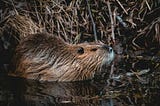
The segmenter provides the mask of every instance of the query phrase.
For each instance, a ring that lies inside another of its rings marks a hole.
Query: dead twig
[[[93,26],[94,36],[96,43],[98,41],[97,36],[96,29],[96,25],[92,16],[92,15],[89,3],[88,4],[88,0],[86,0],[88,9],[89,15],[91,19],[91,20]]]
[[[151,6],[150,8],[149,4],[147,0],[145,0],[145,2],[149,10],[151,10]]]
[[[128,15],[128,13],[120,2],[119,0],[116,0],[117,2],[126,14]]]
[[[112,33],[111,38],[112,36],[113,43],[115,43],[115,39],[114,28],[114,24],[112,14],[110,3],[111,2],[107,1],[108,11],[109,9],[109,14],[111,21],[111,25]]]

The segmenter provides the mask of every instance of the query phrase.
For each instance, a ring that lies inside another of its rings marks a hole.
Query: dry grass
[[[16,15],[11,17],[7,20],[5,28],[6,27],[11,27],[15,31],[21,35],[20,37],[26,37],[27,35],[36,33],[41,32],[41,28],[36,25],[36,23],[32,21],[33,20],[28,17],[20,15]]]
[[[152,17],[147,14],[158,13],[155,9],[158,9],[160,3],[158,1],[146,0],[137,1],[135,0],[130,1],[126,0],[125,1],[113,0],[108,1],[104,0],[96,1],[98,0],[34,0],[29,2],[20,0],[5,0],[1,2],[3,6],[1,7],[0,12],[1,18],[0,16],[1,24],[1,28],[7,28],[3,26],[10,26],[17,32],[22,36],[26,36],[26,34],[30,34],[40,32],[44,30],[50,33],[54,33],[54,34],[62,37],[66,41],[71,43],[75,43],[82,42],[86,40],[88,41],[101,40],[106,43],[110,45],[115,43],[116,39],[122,38],[133,39],[138,38],[137,35],[147,36],[149,35],[144,35],[152,30],[156,31],[150,35],[153,40],[159,44],[160,39],[158,31],[159,31],[159,20],[160,16],[156,15]],[[133,46],[138,45],[139,46],[136,42],[132,41],[133,42],[120,41],[123,43],[133,43]],[[151,28],[150,27],[156,18],[158,18],[156,22],[155,27]],[[148,32],[142,33],[141,31],[146,30],[144,29],[148,28]]]

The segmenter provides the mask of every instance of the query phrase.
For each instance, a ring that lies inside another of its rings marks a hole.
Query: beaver
[[[36,33],[38,34],[33,34],[29,36],[28,36],[21,40],[16,48],[14,57],[13,58],[13,64],[12,69],[14,66],[14,71],[12,71],[8,74],[13,76],[20,77],[42,81],[75,81],[88,80],[93,78],[95,74],[95,73],[100,71],[102,66],[105,65],[109,65],[113,59],[114,57],[114,53],[111,47],[101,43],[97,43],[93,44],[89,43],[71,44],[68,43],[64,41],[60,38],[52,34],[44,33]]]

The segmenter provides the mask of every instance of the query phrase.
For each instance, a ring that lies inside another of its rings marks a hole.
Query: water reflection
[[[149,89],[155,91],[146,91],[138,86],[141,86],[139,85],[134,86],[134,88],[130,87],[131,88],[119,88],[124,90],[122,91],[124,92],[116,92],[112,91],[112,96],[107,96],[110,91],[107,91],[107,88],[105,88],[105,85],[101,86],[95,83],[89,82],[84,82],[66,83],[46,82],[42,83],[34,81],[16,78],[13,78],[5,76],[1,76],[0,79],[1,84],[0,85],[0,106],[22,106],[20,105],[27,106],[57,106],[108,106],[122,106],[145,105],[149,101],[148,105],[151,105],[152,103],[156,104],[154,106],[159,105],[158,100],[160,96],[157,92],[159,92],[159,89]],[[148,96],[147,92],[151,94]],[[117,89],[113,89],[116,91],[117,91]],[[153,93],[157,93],[158,94],[153,94]]]
[[[98,90],[97,89],[97,88],[89,83],[65,83],[47,82],[43,83],[21,79],[15,78],[7,78],[1,77],[0,96],[0,100],[3,105],[11,105],[11,106],[20,104],[31,105],[38,105],[36,106],[42,105],[61,104],[79,104],[85,102],[85,104],[89,104],[90,101],[84,98],[88,98],[92,96],[95,96]]]

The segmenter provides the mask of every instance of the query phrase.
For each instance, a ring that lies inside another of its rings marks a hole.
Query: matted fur
[[[15,71],[13,71],[9,74],[12,75],[22,77],[30,79],[34,79],[44,81],[77,81],[90,79],[94,77],[95,72],[98,72],[103,64],[109,64],[113,59],[113,51],[109,51],[109,48],[104,48],[104,44],[90,44],[84,43],[75,45],[73,44],[69,44],[64,42],[59,38],[55,37],[55,36],[44,33],[40,33],[42,34],[35,34],[27,37],[20,41],[20,43],[17,47],[14,58],[13,62],[15,69]],[[83,49],[79,52],[77,52],[81,49]]]

